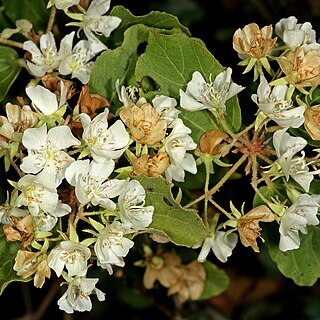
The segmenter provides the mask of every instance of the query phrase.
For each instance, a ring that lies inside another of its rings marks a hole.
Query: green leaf
[[[146,205],[151,205],[155,207],[152,224],[148,227],[154,230],[153,231],[169,238],[174,244],[182,246],[191,247],[200,243],[204,240],[207,235],[207,231],[202,220],[197,213],[197,211],[192,209],[185,209],[179,204],[173,198],[169,184],[163,179],[150,178],[140,175],[142,176],[135,177],[143,186],[146,192]]]
[[[208,80],[211,76],[215,77],[225,69],[223,68],[207,49],[201,40],[189,37],[183,34],[163,35],[165,34],[150,34],[146,50],[137,61],[136,72],[137,81],[142,82],[144,78],[152,79],[157,85],[157,91],[153,94],[161,94],[179,99],[179,89],[185,90],[188,82],[190,81],[194,72],[198,71]],[[234,98],[227,103],[227,113],[225,117],[225,122],[229,129],[234,132],[239,130],[241,125],[241,113],[237,98]],[[201,118],[197,125],[204,123],[208,126],[208,120],[212,122],[209,116],[202,112],[197,115]],[[189,111],[183,111],[183,117],[193,118],[194,112],[188,115]],[[190,126],[191,131],[198,130],[194,126]],[[209,129],[214,129],[218,126],[214,125]]]
[[[15,262],[15,259],[17,252],[20,248],[20,243],[16,242],[7,242],[2,228],[0,228],[0,258],[1,256],[0,265],[0,295],[2,294],[7,285],[14,281],[19,281],[26,282],[31,279],[24,279],[18,276],[14,270],[13,271],[13,266]]]
[[[216,296],[220,294],[227,289],[227,288],[229,284],[229,279],[227,275],[224,270],[220,269],[214,264],[208,261],[207,261],[203,263],[206,273],[206,281],[205,288],[202,294],[201,295],[200,300],[208,299],[214,296]]]
[[[129,10],[122,6],[115,6],[111,11],[110,15],[119,17],[122,21],[120,25],[113,33],[122,34],[130,27],[137,24],[142,24],[149,27],[168,30],[173,29],[181,29],[185,34],[190,35],[189,29],[185,27],[179,22],[178,18],[173,15],[164,12],[154,11],[142,16],[136,16],[132,14]]]
[[[269,250],[270,256],[276,263],[279,269],[283,275],[293,280],[297,285],[304,286],[312,286],[320,276],[320,226],[309,226],[307,235],[300,233],[300,239],[301,241],[300,248],[296,250],[292,250],[285,252],[280,251],[277,245],[270,245]]]
[[[3,4],[5,8],[5,13],[10,19],[14,24],[16,20],[21,19],[27,19],[31,21],[35,30],[45,30],[46,28],[49,17],[49,10],[46,10],[47,0],[2,0]]]
[[[165,32],[165,30],[149,28],[149,27],[142,25],[135,25],[125,31],[124,40],[121,46],[113,50],[107,50],[96,60],[91,75],[89,85],[92,92],[97,93],[108,99],[113,108],[112,111],[115,112],[118,106],[119,107],[123,105],[118,99],[116,91],[115,84],[118,79],[120,80],[120,84],[137,86],[134,74],[137,61],[139,57],[139,46],[147,43],[150,33]],[[171,32],[178,32],[175,30]]]
[[[201,111],[191,112],[184,112],[180,113],[179,118],[181,118],[182,119],[184,124],[192,130],[192,132],[190,135],[197,144],[198,144],[201,137],[207,131],[215,129],[218,130],[219,128],[214,117],[212,113],[206,110],[199,110]]]
[[[22,68],[18,61],[19,57],[17,52],[14,49],[2,46],[0,46],[0,101],[4,99],[8,91],[15,80],[19,74]]]

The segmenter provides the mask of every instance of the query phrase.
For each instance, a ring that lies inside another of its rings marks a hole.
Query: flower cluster
[[[7,30],[1,36],[20,33],[28,39],[20,46],[26,51],[23,63],[33,78],[25,89],[25,98],[19,96],[17,105],[9,102],[5,106],[6,116],[0,115],[0,156],[4,161],[9,185],[6,202],[0,205],[0,219],[7,242],[20,242],[13,268],[22,279],[33,277],[35,287],[41,288],[50,276],[63,277],[68,287],[58,302],[59,308],[67,313],[92,310],[90,295],[94,293],[101,302],[106,295],[96,287],[99,278],[90,278],[90,268],[98,266],[106,273],[120,275],[131,249],[137,244],[142,246],[145,258],[134,263],[145,268],[143,283],[146,289],[153,289],[157,281],[166,288],[169,296],[176,295],[180,303],[201,298],[203,292],[210,292],[210,286],[206,286],[207,272],[217,267],[203,264],[211,251],[220,262],[226,262],[238,243],[259,253],[263,224],[268,223],[279,230],[279,251],[299,250],[301,233],[307,235],[310,229],[319,224],[318,214],[320,198],[313,187],[315,177],[320,173],[318,141],[320,137],[319,108],[312,95],[320,83],[320,47],[310,23],[298,24],[295,17],[284,18],[275,25],[275,36],[271,25],[261,28],[254,22],[234,32],[233,45],[247,73],[253,70],[257,89],[250,97],[257,113],[254,122],[247,126],[243,126],[237,95],[245,89],[231,80],[232,68],[222,68],[218,63],[208,72],[196,68],[175,66],[183,80],[167,90],[159,77],[159,90],[150,91],[139,73],[144,58],[152,55],[152,40],[147,45],[146,53],[129,57],[132,64],[104,74],[107,94],[92,94],[91,77],[96,71],[93,67],[99,54],[106,50],[100,61],[108,54],[106,42],[118,47],[114,39],[107,39],[122,21],[118,16],[107,16],[111,1],[50,0],[47,7],[52,9],[51,19],[59,9],[72,21],[67,26],[79,28],[62,37],[57,49],[57,34],[51,26],[44,34],[36,34],[26,20],[17,22],[17,29]],[[251,176],[251,184],[255,193],[253,208],[247,209],[248,203],[237,209],[230,198],[230,208],[226,209],[216,202],[215,195],[230,178],[239,178],[242,167],[245,174]],[[172,244],[198,249],[198,260],[182,257],[172,250]],[[115,53],[128,58],[129,52],[122,48]],[[160,33],[149,26],[148,32],[156,37]],[[132,21],[123,14],[128,20],[122,26],[129,29]],[[203,188],[203,193],[197,196],[193,190]],[[141,62],[136,65],[138,75],[132,71],[137,59]],[[75,35],[82,38],[73,46]],[[166,41],[176,34],[171,34],[165,35]],[[128,45],[126,35],[122,46]]]

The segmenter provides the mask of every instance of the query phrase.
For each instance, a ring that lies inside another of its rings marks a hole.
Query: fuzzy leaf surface
[[[154,206],[154,210],[153,221],[149,227],[156,233],[163,235],[169,238],[174,244],[182,246],[191,247],[202,242],[207,235],[207,231],[203,223],[196,210],[190,209],[185,209],[173,198],[169,184],[164,179],[156,178],[150,178],[141,175],[134,178],[142,184],[146,192],[146,206],[150,205]]]

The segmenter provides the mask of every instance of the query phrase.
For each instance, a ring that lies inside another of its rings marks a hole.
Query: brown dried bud
[[[233,47],[235,51],[242,55],[251,57],[259,59],[265,57],[271,49],[272,49],[276,42],[277,38],[272,38],[272,34],[273,30],[272,25],[266,26],[260,29],[258,25],[253,23],[247,25],[242,29],[239,28],[233,35]]]
[[[149,177],[157,178],[164,172],[165,172],[169,165],[169,158],[167,154],[168,153],[163,152],[156,155],[152,156],[145,154],[133,161],[133,164],[134,174],[138,175],[140,174],[144,174]]]
[[[23,250],[19,250],[15,259],[15,263],[13,267],[14,270],[17,271],[17,275],[25,278],[29,277],[35,273],[34,280],[34,284],[37,288],[41,288],[45,281],[45,277],[50,278],[51,272],[47,262],[47,254],[43,252],[32,252]]]
[[[306,130],[310,136],[313,140],[320,140],[320,104],[307,108],[304,114],[305,119],[304,126]]]
[[[279,57],[277,60],[282,70],[286,75],[285,79],[286,79],[288,83],[293,84],[296,88],[303,87],[309,87],[316,86],[320,84],[320,52],[317,50],[311,50],[307,52],[304,52],[303,48],[297,48],[294,52],[290,51],[286,56]]]
[[[45,74],[41,79],[42,82],[45,87],[49,90],[54,93],[59,97],[60,97],[61,87],[61,83],[59,82],[63,81],[63,83],[66,87],[67,89],[67,93],[66,98],[67,100],[71,98],[74,95],[75,91],[74,84],[73,82],[69,80],[65,80],[55,75],[51,74]]]
[[[90,90],[88,85],[84,85],[82,88],[77,104],[79,105],[80,111],[81,113],[85,113],[89,115],[92,118],[96,116],[97,115],[96,111],[97,109],[110,106],[110,104],[107,99],[97,94],[92,94],[91,95]]]
[[[228,138],[228,136],[225,132],[218,130],[210,130],[203,134],[200,139],[199,146],[201,152],[213,155],[216,155],[221,153],[221,148],[227,143],[221,143],[224,139]],[[222,154],[223,157],[226,154]]]
[[[260,232],[262,230],[259,226],[259,222],[271,222],[275,220],[274,215],[270,209],[265,205],[260,205],[244,215],[239,218],[237,225],[238,232],[240,237],[240,240],[245,247],[251,246],[255,252],[260,252],[257,244],[257,240],[258,236],[264,243],[264,239],[261,237]]]
[[[160,116],[152,105],[148,103],[144,103],[139,107],[134,105],[121,110],[120,115],[121,120],[125,123],[129,130],[134,140],[142,144],[153,145],[161,141],[165,136],[167,126],[165,120],[160,118]]]

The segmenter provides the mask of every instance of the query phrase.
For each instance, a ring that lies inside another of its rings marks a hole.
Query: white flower
[[[276,131],[273,136],[273,143],[278,159],[280,165],[287,179],[289,179],[291,165],[292,159],[296,153],[300,152],[307,144],[306,140],[300,137],[295,137],[291,136],[286,132],[287,128],[280,130]]]
[[[130,107],[134,105],[139,106],[147,102],[145,98],[141,97],[140,99],[139,95],[139,91],[138,88],[130,86],[124,87],[126,86],[121,86],[121,89],[120,86],[120,81],[118,78],[115,85],[116,86],[116,90],[118,95],[118,99],[122,102],[124,107]]]
[[[119,197],[118,202],[120,209],[120,218],[123,224],[130,228],[134,230],[140,230],[147,227],[151,224],[154,210],[154,206],[149,206],[145,207],[145,200],[146,194],[144,189],[140,183],[136,180],[130,180],[126,185],[123,191]]]
[[[187,153],[187,151],[194,150],[197,146],[189,135],[191,132],[191,130],[183,124],[182,120],[177,118],[171,124],[172,130],[168,137],[166,138],[165,143],[165,147],[166,151],[169,156],[170,160],[170,164],[168,168],[165,173],[166,177],[169,182],[173,179],[180,182],[184,182],[185,171],[195,174],[197,171],[196,163],[194,157],[190,154]]]
[[[126,130],[124,125],[121,120],[117,120],[109,129],[108,126],[108,120],[107,120],[109,111],[107,110],[99,114],[92,120],[88,115],[84,113],[80,114],[82,125],[84,130],[83,133],[83,140],[86,142],[89,149],[94,160],[98,162],[109,162],[109,159],[116,159],[120,157],[127,148],[129,143],[130,137]]]
[[[22,138],[22,143],[28,150],[28,156],[24,158],[20,167],[23,172],[35,174],[45,168],[52,167],[55,169],[57,176],[57,184],[60,184],[64,177],[65,169],[75,160],[62,150],[75,145],[81,145],[80,141],[73,136],[69,127],[67,126],[58,126],[51,129],[47,132],[47,126],[45,125],[39,128],[30,128],[25,131]]]
[[[49,213],[44,213],[46,212],[41,211],[36,215],[33,216],[33,225],[35,230],[38,231],[51,231],[55,226],[58,221],[58,217],[61,217],[66,215],[70,213],[71,212],[71,208],[69,205],[62,203],[59,201],[54,211]]]
[[[301,46],[302,45],[307,44],[316,43],[316,34],[312,27],[311,23],[307,22],[302,24],[297,24],[297,18],[293,16],[289,16],[291,17],[281,19],[275,26],[275,31],[276,33],[292,51]]]
[[[234,96],[245,88],[232,82],[231,78],[232,68],[227,68],[226,70],[217,75],[213,82],[211,80],[207,83],[201,74],[197,71],[193,73],[192,79],[187,85],[186,93],[180,89],[180,103],[181,107],[189,111],[195,111],[207,109],[212,112],[216,113],[221,110],[224,112],[226,111],[226,101]]]
[[[72,163],[67,169],[65,175],[68,182],[73,186],[75,186],[75,193],[78,200],[81,204],[86,204],[91,202],[94,205],[99,205],[109,210],[113,210],[117,207],[111,199],[117,197],[121,192],[127,181],[115,179],[107,180],[114,169],[114,161],[110,160],[104,163],[99,163],[95,161],[89,162],[89,160],[80,160]]]
[[[214,235],[205,239],[202,246],[198,259],[199,262],[204,262],[206,259],[211,249],[217,258],[222,262],[226,262],[228,258],[232,255],[232,251],[236,245],[238,240],[237,234],[233,233],[228,234],[222,231],[217,231]]]
[[[286,95],[288,90],[288,86],[284,85],[275,86],[272,90],[269,85],[265,78],[259,84],[256,94],[251,95],[252,99],[258,106],[263,113],[272,120],[276,122],[280,126],[285,128],[290,127],[297,128],[301,126],[304,122],[304,116],[305,106],[300,106],[292,109],[292,101],[286,100]]]
[[[173,98],[168,97],[163,95],[157,95],[152,101],[152,103],[156,110],[160,116],[160,118],[166,120],[168,126],[176,119],[177,119],[180,112],[179,110],[175,108],[177,104],[177,101]]]
[[[38,175],[26,175],[21,178],[18,182],[18,188],[21,192],[16,201],[16,206],[19,207],[23,206],[27,206],[29,211],[33,215],[38,215],[41,210],[46,213],[52,213],[56,208],[59,202],[56,187],[55,173],[54,169],[50,168],[48,170],[40,172]]]
[[[75,5],[79,4],[80,0],[49,0],[47,7],[48,8],[49,8],[54,5],[57,9],[61,10],[65,10],[74,5]]]
[[[49,73],[53,71],[59,67],[61,60],[61,54],[60,49],[58,53],[53,33],[49,32],[50,33],[43,34],[40,38],[40,50],[33,41],[29,40],[23,43],[23,49],[31,53],[32,56],[31,61],[27,61],[27,65],[32,75],[39,77],[42,77],[45,73]],[[66,43],[70,42],[70,34],[61,39],[60,47],[64,47]]]
[[[54,113],[62,106],[66,103],[67,88],[63,83],[63,81],[60,82],[61,90],[60,99],[58,104],[56,95],[49,90],[39,85],[35,87],[30,86],[26,88],[26,93],[31,100],[32,101],[32,105],[37,112],[46,115],[51,115]]]
[[[85,40],[80,40],[72,50],[72,43],[74,35],[74,31],[70,35],[70,40],[62,49],[62,45],[60,48],[62,58],[60,59],[62,60],[59,66],[59,73],[63,75],[67,75],[71,74],[71,77],[79,79],[85,85],[89,80],[90,73],[92,69],[94,63],[89,61],[94,57],[95,53],[91,50],[89,42]]]
[[[279,231],[280,233],[280,240],[279,247],[281,251],[285,251],[297,249],[300,247],[300,242],[299,231],[307,235],[307,225],[318,225],[319,221],[317,216],[319,207],[319,196],[311,196],[307,194],[302,194],[297,198],[296,202],[287,209],[283,215],[281,219]]]
[[[58,246],[51,250],[48,256],[48,266],[55,271],[58,277],[60,277],[65,266],[70,277],[75,276],[84,276],[87,271],[87,262],[91,255],[90,250],[86,247],[78,243],[69,240],[67,241],[62,241]]]
[[[87,10],[84,14],[69,14],[69,16],[80,21],[76,22],[69,23],[69,25],[78,26],[83,29],[86,36],[90,44],[92,51],[96,53],[107,49],[106,45],[101,42],[97,37],[97,35],[104,35],[105,37],[109,37],[112,31],[120,25],[121,21],[120,17],[112,16],[104,16],[110,8],[110,0],[93,0],[90,4]]]
[[[92,308],[92,304],[90,298],[90,294],[95,293],[99,301],[105,301],[105,294],[100,290],[94,287],[99,280],[98,278],[90,278],[92,279],[81,277],[77,277],[68,284],[68,288],[61,298],[58,301],[59,308],[69,314],[75,311],[81,311],[79,312],[90,311]]]
[[[116,221],[101,231],[96,242],[94,246],[94,250],[96,254],[97,258],[97,265],[103,268],[108,270],[109,274],[113,274],[112,265],[122,267],[126,264],[123,259],[128,253],[133,246],[134,242],[124,236],[127,232],[126,228],[120,223],[120,222]]]

